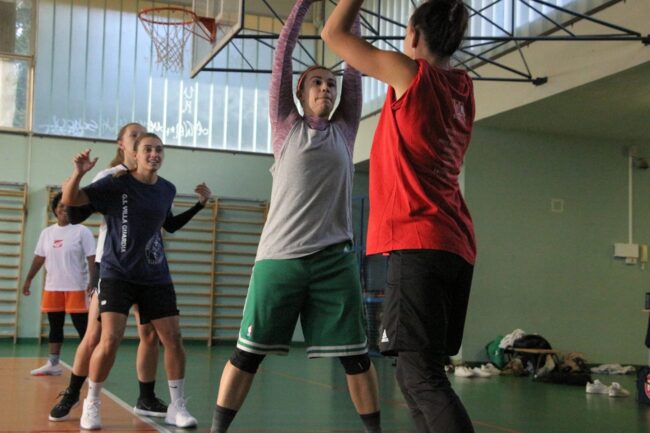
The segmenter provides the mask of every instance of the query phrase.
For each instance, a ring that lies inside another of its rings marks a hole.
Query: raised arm
[[[177,215],[174,215],[170,212],[164,222],[163,227],[167,232],[172,233],[180,229],[192,219],[198,212],[205,207],[199,201],[195,205],[183,212]]]
[[[68,206],[82,206],[89,203],[89,199],[85,192],[80,189],[79,186],[81,179],[84,175],[94,167],[98,159],[90,160],[90,149],[87,149],[75,155],[73,159],[74,167],[73,174],[64,183],[62,189],[62,197],[61,202]]]
[[[297,0],[281,31],[275,50],[269,94],[270,105],[269,110],[272,133],[272,145],[274,157],[278,158],[282,145],[292,126],[299,116],[293,97],[293,73],[292,60],[293,52],[298,40],[302,23],[307,12],[314,0]]]
[[[402,53],[382,50],[378,49],[360,37],[353,34],[350,30],[353,22],[361,7],[363,0],[340,0],[328,19],[321,33],[321,37],[325,42],[339,57],[362,73],[384,82],[394,88],[398,98],[404,93],[417,73],[418,63]]]
[[[192,219],[200,210],[204,208],[207,202],[210,198],[212,194],[210,189],[204,182],[195,188],[195,192],[199,195],[198,201],[195,205],[184,212],[180,214],[176,215],[169,213],[162,227],[168,232],[172,233],[180,229]]]
[[[345,131],[348,147],[351,153],[353,152],[354,144],[360,120],[363,102],[362,97],[362,90],[361,73],[352,67],[350,64],[346,63],[343,74],[341,93],[340,101],[332,120],[343,122],[346,126]],[[360,24],[360,19],[358,14],[352,26],[351,33],[357,37],[361,37]]]

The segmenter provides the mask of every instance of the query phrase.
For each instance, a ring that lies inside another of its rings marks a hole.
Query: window
[[[32,70],[33,58],[32,16],[33,16],[32,1],[0,1],[0,129],[17,130],[28,130],[30,107],[31,84],[30,75]]]
[[[143,8],[174,5],[188,7],[189,1],[165,2],[114,0],[39,0],[38,5],[38,33],[32,130],[39,133],[113,140],[121,125],[135,120],[161,136],[166,144],[191,147],[267,153],[271,152],[268,113],[268,87],[271,75],[235,72],[202,72],[194,79],[189,79],[191,44],[185,46],[185,65],[181,73],[165,71],[156,63],[156,54],[150,38],[137,18],[137,12]],[[0,89],[1,127],[26,128],[29,123],[29,72],[32,68],[31,31],[32,1],[7,2],[0,0],[0,6],[10,10],[9,19],[0,14],[15,30],[5,43],[4,21],[0,27],[0,73],[4,84]],[[501,36],[511,31],[519,35],[539,35],[555,25],[527,4],[562,22],[561,13],[555,13],[548,7],[536,6],[535,0],[465,0],[477,12],[470,23],[470,35]],[[213,68],[244,69],[271,69],[274,41],[259,42],[252,39],[234,39],[208,66]],[[399,23],[406,23],[416,1],[411,0],[366,0],[363,7],[376,13],[364,16],[371,28],[363,30],[368,35],[403,35],[405,29]],[[379,110],[386,90],[385,84],[364,77],[364,115]],[[282,26],[275,18],[250,15],[246,17],[246,33],[278,34]],[[312,63],[309,57],[319,54],[317,41],[301,41],[305,49],[296,48],[294,69],[299,70]],[[582,12],[603,4],[607,0],[546,0]],[[402,49],[401,40],[376,43],[381,49]],[[468,52],[481,52],[486,46],[467,47]],[[377,13],[394,21],[379,19]]]
[[[268,113],[268,86],[271,75],[228,72],[202,72],[194,79],[189,78],[191,43],[186,44],[183,72],[164,72],[156,62],[156,54],[150,38],[137,18],[137,11],[144,7],[167,6],[171,4],[139,1],[99,0],[40,0],[39,5],[39,25],[37,58],[34,131],[42,133],[114,140],[120,125],[133,121],[138,122],[159,135],[166,144],[182,146],[264,153],[271,153]],[[211,63],[209,67],[238,69],[247,67],[240,52],[258,68],[270,69],[273,53],[273,48],[245,38],[231,42]],[[247,28],[263,28],[260,19],[247,19]],[[281,25],[276,21],[272,30],[279,33]],[[313,42],[304,45],[314,52],[316,46]],[[296,51],[296,58],[306,54]],[[263,25],[268,27],[268,18]]]

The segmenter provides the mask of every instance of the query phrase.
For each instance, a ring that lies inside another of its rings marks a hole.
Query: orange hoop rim
[[[142,20],[149,23],[153,24],[170,25],[188,25],[200,20],[199,16],[191,10],[179,7],[171,6],[163,7],[145,8],[138,12],[138,17]],[[191,19],[184,21],[168,21],[158,20],[147,15],[156,12],[182,12],[186,14],[190,15]]]
[[[154,25],[179,26],[186,26],[190,32],[212,43],[216,40],[216,29],[217,25],[214,18],[200,16],[190,9],[174,6],[166,6],[162,7],[144,8],[138,12],[138,18],[143,22]],[[160,12],[180,12],[189,16],[190,19],[175,21],[157,19],[153,16],[149,15]],[[195,23],[202,32],[196,32],[190,26]]]

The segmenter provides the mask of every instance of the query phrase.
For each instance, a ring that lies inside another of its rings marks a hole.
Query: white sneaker
[[[622,387],[619,383],[615,382],[613,382],[609,388],[609,393],[608,393],[610,397],[628,397],[629,395],[629,391],[628,391]]]
[[[485,371],[478,367],[476,367],[470,370],[474,373],[474,376],[482,378],[488,378],[492,376],[489,372]]]
[[[491,375],[492,376],[496,376],[501,374],[501,370],[500,370],[491,363],[486,363],[488,364],[485,364],[480,367],[481,371],[483,371]]]
[[[102,426],[101,421],[101,400],[90,400],[86,398],[83,403],[83,409],[82,414],[80,420],[80,425],[81,429],[88,430],[94,430],[101,429]]]
[[[63,374],[63,369],[60,364],[54,365],[53,366],[49,360],[46,364],[38,368],[30,371],[31,375],[36,376],[57,376]]]
[[[458,377],[471,377],[475,376],[474,371],[471,369],[465,366],[456,366],[454,370],[454,375]]]
[[[589,381],[586,385],[586,393],[593,394],[609,394],[610,392],[610,387],[607,386],[601,382],[599,381],[601,380],[596,379],[593,383],[589,383]]]
[[[178,399],[170,403],[167,409],[167,413],[165,419],[165,423],[181,428],[188,428],[197,426],[197,421],[188,411],[186,407],[186,399]]]

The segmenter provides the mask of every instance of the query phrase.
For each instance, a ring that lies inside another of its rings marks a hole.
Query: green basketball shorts
[[[287,354],[296,323],[300,318],[309,357],[336,357],[363,354],[367,352],[367,342],[357,261],[350,242],[343,242],[326,248],[316,253],[301,258],[276,260],[272,259],[257,261],[254,266],[245,305],[237,347],[245,351],[260,354]]]

